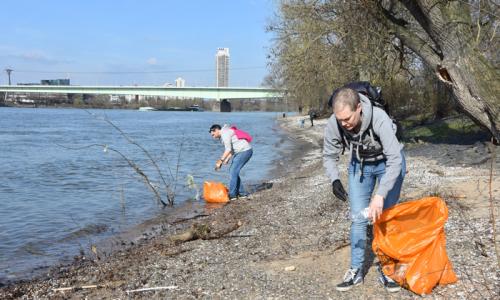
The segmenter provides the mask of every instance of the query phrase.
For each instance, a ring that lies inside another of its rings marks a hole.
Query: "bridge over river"
[[[36,93],[59,94],[84,94],[107,95],[129,95],[160,96],[186,98],[192,98],[215,99],[219,101],[222,112],[224,103],[229,103],[229,99],[256,99],[283,98],[286,91],[269,88],[255,87],[173,87],[151,86],[69,86],[60,85],[56,86],[48,85],[0,85],[0,92],[13,93]]]

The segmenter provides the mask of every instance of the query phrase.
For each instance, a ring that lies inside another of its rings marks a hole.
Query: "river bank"
[[[163,215],[166,220],[177,219],[171,207],[163,208],[137,172],[117,153],[110,149],[119,151],[137,164],[155,186],[164,186],[162,178],[143,151],[131,143],[102,118],[108,119],[146,149],[162,171],[166,185],[175,186],[175,210],[187,200],[189,206],[204,205],[204,201],[196,200],[199,188],[186,184],[188,178],[192,179],[197,187],[202,187],[204,179],[228,182],[228,172],[215,172],[212,163],[220,156],[221,144],[210,137],[206,130],[214,123],[235,124],[243,128],[252,128],[252,133],[257,139],[254,145],[256,157],[262,156],[265,160],[256,159],[244,169],[245,183],[256,184],[275,177],[272,173],[275,159],[282,159],[281,151],[287,152],[292,146],[276,122],[276,113],[238,113],[144,112],[125,110],[34,109],[0,108],[1,145],[0,166],[0,259],[0,285],[31,277],[46,272],[47,268],[60,262],[67,263],[72,261],[74,256],[90,250],[91,244],[103,249],[98,243],[104,239],[112,238],[158,215]],[[120,242],[116,242],[112,250],[122,247]]]
[[[184,219],[168,220],[157,220],[157,234],[146,235],[125,249],[103,257],[97,248],[93,255],[79,257],[72,265],[53,269],[46,277],[0,288],[0,298],[85,298],[98,299],[121,298],[197,298],[234,299],[277,298],[294,299],[385,298],[402,299],[421,298],[406,290],[394,295],[386,293],[378,283],[375,268],[370,269],[363,285],[346,293],[335,292],[335,285],[342,277],[349,264],[349,250],[348,239],[349,225],[347,204],[332,198],[329,181],[324,174],[321,162],[322,133],[326,120],[317,120],[314,127],[299,128],[298,117],[282,119],[282,127],[289,132],[288,138],[299,141],[300,148],[295,157],[281,164],[286,175],[273,179],[271,188],[256,193],[248,200],[231,203],[223,207],[207,206],[197,214]],[[434,289],[432,298],[493,299],[499,297],[498,259],[495,253],[490,215],[489,197],[491,160],[484,160],[485,155],[491,155],[486,144],[481,142],[471,145],[414,143],[406,146],[408,171],[401,199],[408,200],[431,194],[442,196],[447,202],[450,216],[446,228],[448,254],[459,279],[458,283]],[[500,182],[497,178],[500,154],[497,147],[491,183],[491,191],[497,217]],[[186,242],[174,242],[171,237],[183,233],[195,227],[201,238]],[[129,292],[137,289],[166,287],[162,290]],[[341,163],[345,165],[347,157],[342,156]]]

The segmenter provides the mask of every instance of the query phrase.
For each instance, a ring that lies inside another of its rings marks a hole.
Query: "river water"
[[[186,185],[186,176],[192,175],[200,193],[203,180],[228,181],[227,167],[221,172],[215,172],[212,167],[223,151],[221,144],[210,137],[208,129],[212,123],[233,124],[251,133],[253,137],[254,156],[241,173],[245,183],[258,183],[270,178],[274,160],[281,160],[280,155],[292,147],[276,124],[276,113],[225,113],[203,112],[145,112],[126,110],[33,109],[0,108],[0,283],[23,278],[38,268],[49,266],[78,254],[81,249],[88,249],[90,244],[128,230],[138,224],[154,217],[171,208],[162,208],[136,171],[115,150],[140,167],[154,184],[161,187],[161,181],[153,165],[141,149],[125,139],[122,133],[104,120],[110,120],[125,134],[147,150],[157,163],[165,179],[171,184],[176,183],[176,206],[182,205],[183,200],[195,201],[196,191]]]

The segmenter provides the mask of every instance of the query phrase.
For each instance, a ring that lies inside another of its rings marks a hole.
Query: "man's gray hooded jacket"
[[[361,127],[359,132],[355,134],[344,129],[339,126],[334,114],[329,118],[324,135],[323,163],[327,174],[332,182],[339,179],[339,173],[338,166],[339,156],[343,149],[342,135],[350,141],[360,142],[364,145],[368,145],[380,149],[382,153],[377,159],[386,159],[386,171],[379,183],[376,193],[385,199],[388,193],[393,187],[401,171],[402,165],[402,159],[401,152],[402,146],[396,138],[396,126],[392,120],[383,109],[373,106],[368,98],[360,94],[360,101],[362,106]],[[357,146],[350,143],[346,148],[350,153],[350,160],[357,158]],[[371,122],[371,129],[376,136],[375,140],[373,134],[369,134]],[[338,131],[343,130],[343,135]]]

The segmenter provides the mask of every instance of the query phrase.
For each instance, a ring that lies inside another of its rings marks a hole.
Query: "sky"
[[[161,85],[174,82],[177,77],[185,78],[187,86],[215,86],[215,54],[218,47],[230,48],[230,64],[229,85],[234,87],[243,86],[259,86],[268,73],[266,57],[272,44],[272,34],[265,32],[265,27],[273,18],[275,5],[273,0],[120,0],[82,0],[78,1],[58,0],[18,0],[14,1],[3,1],[0,19],[0,85],[9,83],[5,68],[12,69],[12,84],[38,82],[43,79],[70,78],[73,85]]]

